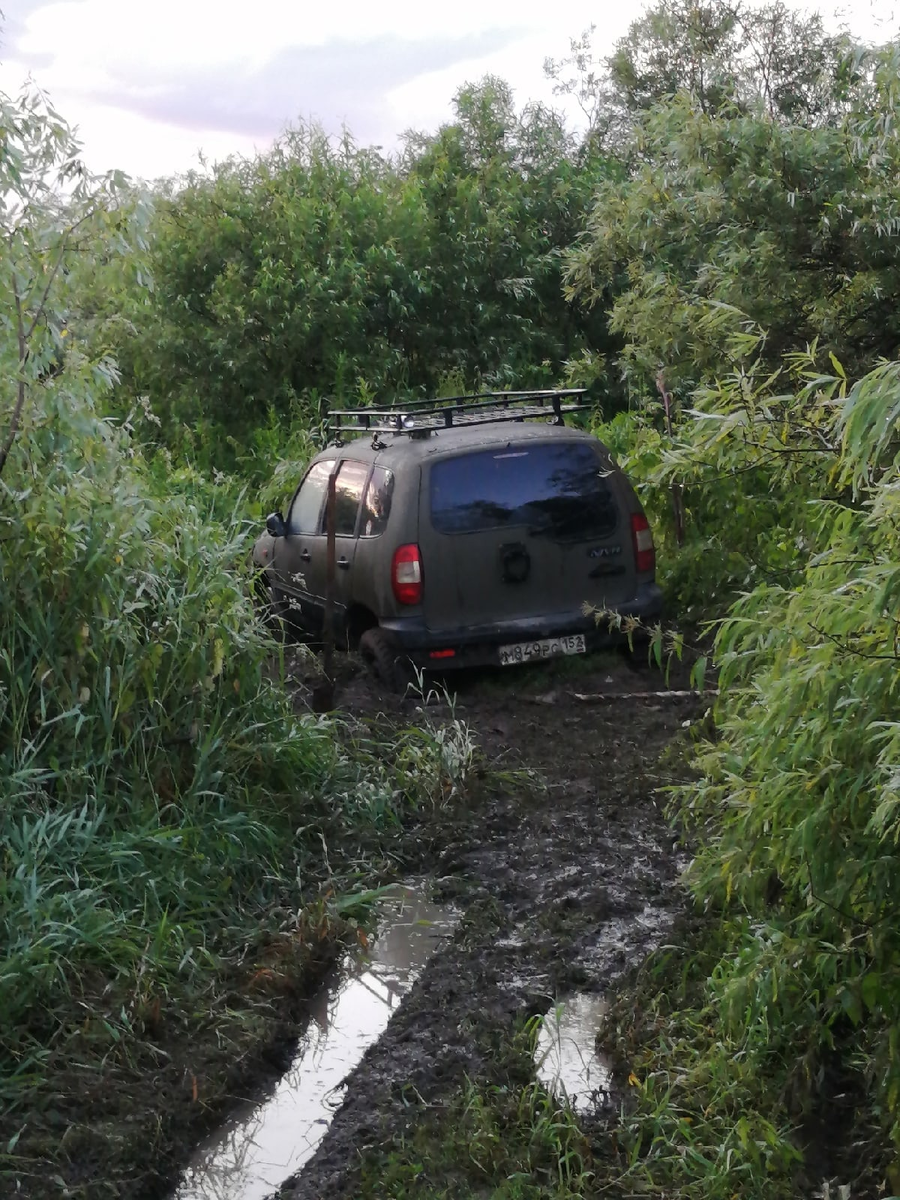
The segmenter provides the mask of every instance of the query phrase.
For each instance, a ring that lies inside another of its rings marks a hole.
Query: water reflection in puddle
[[[365,958],[349,957],[312,1002],[310,1023],[290,1068],[268,1096],[237,1111],[196,1151],[172,1200],[263,1200],[313,1155],[343,1097],[342,1082],[386,1027],[398,1004],[456,920],[446,911],[427,901],[418,889],[403,886],[380,903],[378,933]]]
[[[610,1063],[595,1051],[595,1039],[609,1005],[601,995],[580,994],[570,997],[550,1010],[543,1019],[535,1052],[536,1073],[541,1083],[561,1101],[565,1101],[576,1111],[587,1111],[595,1107],[598,1093],[608,1093],[610,1085]]]

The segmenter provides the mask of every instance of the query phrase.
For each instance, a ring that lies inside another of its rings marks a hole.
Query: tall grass
[[[305,875],[321,872],[322,841],[339,837],[350,825],[389,819],[422,794],[411,777],[422,770],[422,749],[407,764],[382,762],[375,746],[345,749],[328,720],[296,714],[272,660],[278,649],[262,632],[248,601],[248,530],[239,510],[209,499],[210,486],[180,478],[171,488],[148,470],[128,433],[98,416],[84,372],[90,368],[71,354],[65,372],[42,388],[3,477],[0,513],[0,918],[0,1102],[12,1111],[31,1101],[30,1092],[85,1020],[111,1049],[127,1043],[149,1008],[172,991],[182,995],[203,987],[225,958],[238,958],[273,918],[265,914],[276,901],[296,906]],[[435,744],[436,763],[447,752]]]

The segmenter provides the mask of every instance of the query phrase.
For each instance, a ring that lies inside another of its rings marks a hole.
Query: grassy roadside
[[[625,979],[597,1040],[614,1067],[614,1113],[578,1117],[534,1080],[533,1056],[539,1018],[523,1019],[493,1051],[489,1076],[467,1081],[443,1105],[420,1105],[405,1134],[363,1156],[358,1200],[401,1200],[411,1194],[430,1200],[475,1196],[499,1200],[582,1200],[586,1197],[656,1197],[660,1200],[773,1200],[803,1197],[890,1197],[890,1181],[876,1128],[865,1128],[865,1081],[839,1065],[839,1056],[812,1091],[791,1086],[800,1062],[794,1048],[771,1043],[753,1048],[729,1038],[718,1018],[718,998],[708,973],[732,935],[717,916],[688,918],[674,937]]]
[[[358,1187],[359,1200],[403,1200],[413,1193],[422,1200],[449,1200],[456,1197],[482,1196],[497,1200],[571,1200],[592,1194],[595,1169],[593,1141],[573,1115],[533,1079],[533,1053],[538,1030],[535,1018],[517,1025],[504,1045],[492,1047],[490,1079],[468,1080],[444,1104],[421,1108],[418,1121],[407,1136],[364,1155]]]
[[[177,1147],[209,1118],[236,1080],[259,1070],[262,1048],[283,1036],[275,1008],[289,1013],[332,957],[349,915],[337,897],[378,872],[381,841],[416,808],[445,802],[465,774],[469,742],[427,728],[398,732],[387,749],[375,733],[294,710],[277,646],[253,612],[245,495],[233,481],[178,477],[146,459],[130,424],[107,420],[101,404],[114,377],[71,346],[59,369],[34,386],[0,483],[0,1050],[0,1192],[35,1197],[154,1196],[177,1156]]]
[[[141,927],[138,912],[128,914],[128,936],[144,950],[134,967],[76,963],[61,972],[44,1008],[21,999],[18,1009],[7,1009],[1,1032],[7,1048],[29,1046],[28,1069],[5,1076],[0,1124],[0,1180],[21,1197],[68,1196],[84,1200],[117,1195],[152,1198],[166,1194],[189,1147],[223,1115],[236,1096],[245,1095],[286,1066],[306,1001],[347,940],[356,941],[368,917],[371,881],[391,878],[389,849],[405,821],[453,803],[464,786],[473,751],[464,725],[451,720],[433,728],[425,717],[419,727],[389,729],[325,719],[297,719],[325,761],[316,811],[309,800],[268,815],[266,854],[243,864],[254,885],[240,893],[231,886],[232,911],[213,906],[188,922],[178,913],[158,928]],[[183,958],[174,965],[163,952],[163,935],[170,930]],[[116,863],[119,841],[92,849],[98,860]],[[195,841],[193,854],[209,859],[214,842]],[[110,895],[113,879],[104,880],[106,905],[129,899]],[[60,865],[44,857],[43,878]],[[210,840],[220,835],[211,821]]]

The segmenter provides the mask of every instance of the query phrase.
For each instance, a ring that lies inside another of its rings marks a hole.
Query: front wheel
[[[408,657],[401,652],[388,634],[378,626],[364,632],[360,637],[359,652],[381,682],[391,691],[403,695],[414,681],[414,670]]]

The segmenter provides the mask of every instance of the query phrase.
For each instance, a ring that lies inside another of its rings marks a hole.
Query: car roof
[[[602,446],[598,439],[589,432],[567,426],[551,425],[547,423],[505,421],[469,427],[456,427],[433,431],[425,435],[395,434],[389,435],[379,434],[378,446],[373,446],[371,436],[364,436],[347,443],[330,445],[317,456],[317,460],[351,457],[364,461],[376,459],[383,462],[418,461],[455,454],[468,450],[475,451],[493,447],[559,439],[586,442]]]

